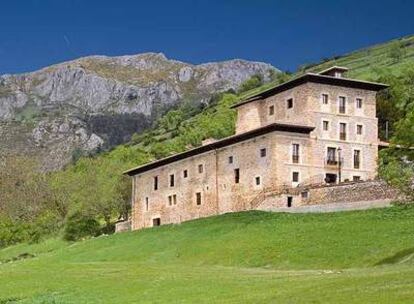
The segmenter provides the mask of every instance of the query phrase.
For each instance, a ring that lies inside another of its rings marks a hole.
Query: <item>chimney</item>
[[[321,75],[329,76],[338,78],[342,78],[344,73],[348,71],[349,69],[345,67],[335,66],[333,66],[329,68],[318,73]]]

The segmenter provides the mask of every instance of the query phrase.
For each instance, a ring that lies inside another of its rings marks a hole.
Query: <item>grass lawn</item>
[[[39,244],[29,245],[24,244],[0,250],[0,303],[196,303],[412,303],[414,298],[414,206],[325,214],[279,214],[260,212],[247,212],[223,215],[172,226],[164,226],[146,230],[101,237],[77,243],[66,243],[57,239],[52,239]],[[27,258],[10,261],[25,252]]]

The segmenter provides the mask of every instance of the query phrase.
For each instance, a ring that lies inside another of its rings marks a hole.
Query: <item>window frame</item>
[[[329,94],[327,93],[322,93],[321,95],[321,99],[322,105],[326,106],[329,105]],[[325,96],[326,98],[326,103],[325,100]]]
[[[355,106],[357,110],[361,110],[363,107],[363,98],[361,97],[356,97],[355,100]],[[359,104],[360,101],[360,106]]]
[[[298,143],[293,142],[291,145],[291,159],[292,163],[297,164],[301,163],[300,162],[301,157],[300,156],[300,144]],[[295,153],[295,147],[297,147],[297,153]]]
[[[300,179],[300,172],[298,171],[292,171],[292,176],[291,174],[292,180],[291,178],[292,182],[293,183],[299,183]],[[296,177],[297,180],[295,180],[295,175]]]
[[[202,204],[202,196],[201,192],[196,192],[196,205],[199,206]]]
[[[341,96],[338,96],[338,113],[341,114],[346,114],[347,112],[347,97],[343,95],[339,95]],[[341,104],[342,99],[344,101],[344,105],[342,107]],[[343,108],[343,112],[342,110]]]

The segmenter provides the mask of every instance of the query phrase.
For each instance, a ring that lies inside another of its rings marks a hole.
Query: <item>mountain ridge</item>
[[[141,132],[150,126],[166,111],[185,101],[198,107],[208,103],[214,94],[230,90],[237,90],[241,83],[255,75],[260,75],[266,83],[270,81],[272,76],[280,71],[269,64],[236,59],[218,62],[210,62],[196,65],[169,59],[162,53],[147,52],[140,54],[117,56],[93,55],[55,64],[29,73],[0,75],[0,153],[10,153],[29,154],[40,158],[46,170],[59,169],[70,161],[74,152],[93,153],[98,150],[110,148],[128,141],[133,133]]]

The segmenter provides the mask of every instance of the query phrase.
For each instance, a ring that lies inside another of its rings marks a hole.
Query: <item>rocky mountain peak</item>
[[[34,72],[16,75],[0,75],[0,153],[30,153],[40,157],[44,164],[45,169],[57,169],[69,162],[74,151],[92,152],[98,149],[104,149],[127,141],[133,133],[141,131],[151,125],[154,120],[166,110],[183,101],[188,101],[196,103],[207,102],[213,94],[231,89],[237,89],[241,83],[256,74],[261,74],[266,81],[277,69],[268,64],[237,59],[215,63],[208,63],[196,65],[168,59],[163,53],[145,53],[141,54],[112,57],[106,56],[91,56],[53,65]]]

